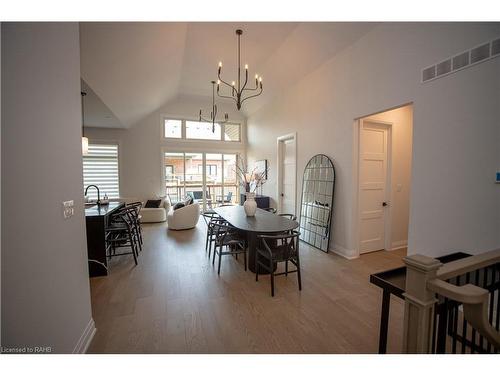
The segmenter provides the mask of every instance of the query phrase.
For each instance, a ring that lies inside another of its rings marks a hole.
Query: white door
[[[359,227],[360,241],[360,253],[364,253],[384,249],[385,245],[385,220],[387,201],[387,188],[389,127],[387,125],[365,120],[361,120],[359,139],[359,213],[360,223]]]
[[[285,139],[279,141],[280,163],[281,178],[280,185],[281,188],[279,200],[280,199],[279,209],[280,207],[280,213],[295,214],[296,188],[296,143],[295,136],[291,138]]]

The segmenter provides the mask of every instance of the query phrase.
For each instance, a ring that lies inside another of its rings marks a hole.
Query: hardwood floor
[[[88,353],[377,353],[382,290],[369,283],[369,274],[402,265],[401,257],[405,255],[406,250],[370,253],[350,261],[333,254],[326,254],[302,244],[301,255],[303,290],[298,290],[296,275],[276,277],[276,297],[270,297],[269,276],[260,276],[257,284],[253,273],[244,271],[242,257],[237,261],[231,256],[223,257],[220,278],[204,251],[205,225],[201,219],[196,229],[185,231],[167,231],[166,224],[144,225],[145,248],[138,258],[139,265],[135,267],[132,257],[121,257],[112,259],[110,276],[91,279],[92,309],[97,331]],[[401,300],[392,297],[388,344],[388,353],[401,352],[403,304]]]

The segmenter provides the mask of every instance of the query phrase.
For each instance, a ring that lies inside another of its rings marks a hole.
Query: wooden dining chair
[[[275,235],[259,235],[256,252],[255,261],[256,281],[258,281],[259,271],[259,267],[262,267],[270,273],[271,279],[271,294],[273,298],[275,293],[274,276],[284,275],[286,276],[290,273],[297,273],[299,290],[302,290],[299,251],[299,238],[300,234],[297,230],[290,233]],[[285,262],[285,272],[275,273],[275,266],[281,262]],[[295,266],[295,270],[289,271],[288,266],[289,261]]]

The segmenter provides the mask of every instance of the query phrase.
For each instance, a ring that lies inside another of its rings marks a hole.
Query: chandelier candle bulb
[[[245,64],[245,69],[248,70],[248,64]]]

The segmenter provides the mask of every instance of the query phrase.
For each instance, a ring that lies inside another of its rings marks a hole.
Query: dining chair
[[[213,222],[211,224],[213,233],[215,237],[214,252],[212,263],[214,266],[216,257],[218,254],[218,275],[220,275],[221,261],[223,255],[233,255],[244,254],[244,264],[245,272],[247,269],[247,249],[244,238],[242,239],[241,235],[226,222],[223,223]]]
[[[274,277],[281,275],[287,276],[290,273],[297,273],[299,290],[302,290],[299,251],[299,238],[300,234],[297,230],[290,233],[285,233],[277,235],[259,235],[257,245],[255,261],[256,281],[258,281],[259,269],[261,267],[269,272],[271,277],[271,294],[273,298],[275,293]],[[285,262],[285,272],[275,273],[275,265],[281,262]],[[295,266],[295,270],[289,271],[288,266],[289,261]]]
[[[280,213],[282,214],[278,214],[278,216],[281,216],[289,219],[293,221],[296,221],[296,215],[292,214]]]

